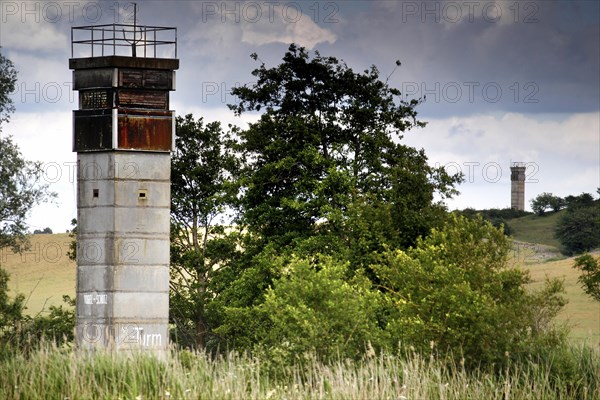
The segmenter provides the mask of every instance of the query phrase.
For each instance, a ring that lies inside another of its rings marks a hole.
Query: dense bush
[[[374,255],[369,270],[374,276],[368,278],[364,269],[356,268],[346,257],[353,252],[341,251],[337,257],[317,255],[281,255],[264,259],[259,268],[248,270],[240,280],[252,288],[266,276],[271,276],[271,286],[262,294],[257,294],[251,306],[230,304],[223,307],[223,323],[215,330],[224,342],[241,350],[257,350],[285,360],[292,360],[307,352],[313,352],[328,361],[337,356],[359,359],[367,348],[388,352],[397,350],[398,346],[416,349],[419,353],[429,352],[432,346],[441,354],[463,358],[469,367],[504,363],[506,352],[515,355],[528,355],[544,348],[552,349],[565,343],[565,333],[553,325],[552,320],[564,304],[562,282],[550,280],[540,292],[531,292],[525,288],[529,280],[527,273],[519,269],[507,267],[508,239],[488,222],[453,216],[440,230],[433,230],[428,237],[418,240],[416,247],[404,251],[391,249]],[[246,292],[241,285],[233,290]]]
[[[0,267],[0,358],[19,352],[28,352],[37,347],[42,342],[53,342],[57,344],[72,342],[74,338],[75,318],[75,301],[67,296],[62,297],[67,306],[50,306],[48,315],[39,314],[33,318],[24,314],[25,306],[25,295],[17,294],[13,300],[8,297],[8,288],[9,274]]]
[[[519,269],[508,268],[506,262],[509,246],[509,242],[501,231],[480,220],[470,220],[454,216],[442,230],[433,230],[430,236],[419,240],[416,247],[405,252],[397,250],[383,255],[381,264],[375,267],[388,303],[386,331],[392,339],[392,343],[399,342],[412,346],[423,352],[433,345],[445,353],[451,353],[465,358],[469,365],[488,364],[502,362],[505,352],[527,354],[538,342],[552,348],[561,345],[565,338],[563,333],[555,329],[551,322],[564,304],[562,282],[549,281],[541,293],[529,293],[525,286],[529,281],[527,273]]]
[[[571,199],[565,213],[559,220],[557,224],[555,234],[563,246],[568,255],[581,253],[592,250],[600,245],[600,200],[588,201],[586,195],[584,199],[576,198]]]

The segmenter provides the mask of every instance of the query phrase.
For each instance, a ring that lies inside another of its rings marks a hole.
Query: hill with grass
[[[539,216],[534,214],[508,220],[507,223],[511,229],[512,237],[516,240],[521,242],[534,243],[552,247],[560,251],[562,247],[559,241],[555,237],[555,232],[558,221],[566,211],[565,210],[548,214],[543,216]]]

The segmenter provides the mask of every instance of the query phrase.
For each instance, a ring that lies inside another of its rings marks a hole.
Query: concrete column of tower
[[[521,162],[512,162],[511,165],[511,208],[524,211],[525,207],[525,178],[526,164]]]
[[[169,92],[174,90],[175,71],[179,65],[178,59],[141,58],[118,56],[71,58],[69,64],[74,71],[74,89],[79,91],[79,110],[74,111],[73,151],[77,152],[78,167],[77,212],[78,222],[76,334],[77,345],[82,349],[148,350],[161,355],[168,347],[170,215],[170,154],[174,141],[174,112],[169,109]]]

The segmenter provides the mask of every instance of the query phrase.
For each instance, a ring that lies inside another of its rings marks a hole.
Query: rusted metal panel
[[[74,89],[78,90],[94,88],[109,88],[113,86],[113,80],[114,68],[100,68],[102,69],[75,70],[73,74],[73,79]]]
[[[117,102],[120,107],[135,108],[144,108],[162,110],[169,110],[169,97],[167,91],[147,90],[130,90],[122,89],[117,91]]]
[[[73,151],[80,152],[109,150],[113,148],[112,139],[112,110],[108,109],[104,110],[82,110],[74,111],[74,128]]]
[[[173,116],[171,111],[155,111],[133,110],[126,110],[120,109],[118,116],[118,149],[129,150],[171,151],[172,142]]]
[[[173,75],[171,71],[157,70],[144,70],[144,87],[150,89],[162,89],[167,90],[172,88],[172,77]]]
[[[143,70],[127,69],[119,69],[119,87],[132,88],[143,88]]]
[[[119,69],[119,87],[127,88],[150,89],[155,89],[172,90],[173,84],[173,71],[155,70],[127,69]]]

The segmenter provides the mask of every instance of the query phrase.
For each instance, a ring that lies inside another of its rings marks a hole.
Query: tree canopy
[[[399,91],[381,80],[376,66],[358,74],[336,57],[325,57],[316,52],[312,58],[304,48],[291,45],[279,66],[268,68],[263,63],[251,73],[258,79],[255,84],[233,88],[232,94],[239,98],[239,103],[229,106],[237,115],[253,111],[262,111],[260,120],[240,132],[241,146],[249,161],[242,172],[243,195],[241,200],[242,212],[240,222],[267,242],[275,241],[284,246],[296,239],[310,237],[318,231],[340,234],[344,231],[344,216],[354,203],[376,208],[386,207],[393,224],[388,226],[395,245],[410,246],[421,234],[426,234],[442,205],[434,202],[434,193],[443,198],[457,194],[453,186],[461,180],[461,176],[449,176],[444,169],[429,167],[424,151],[400,144],[401,135],[412,128],[426,126],[417,117],[415,109],[421,100],[404,100]]]

